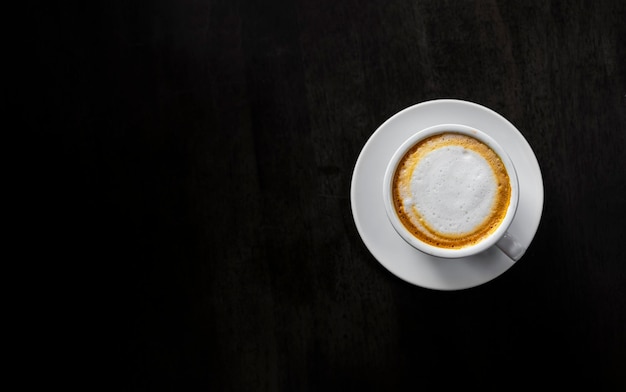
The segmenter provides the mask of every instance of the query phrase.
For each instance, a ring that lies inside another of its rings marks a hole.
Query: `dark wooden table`
[[[626,5],[625,1],[351,1],[319,0],[245,1],[116,1],[72,7],[48,4],[26,11],[36,29],[27,32],[30,73],[22,90],[29,103],[21,113],[27,131],[44,131],[41,141],[60,145],[39,171],[55,220],[44,220],[43,228],[69,241],[50,241],[51,250],[63,256],[53,269],[69,273],[75,289],[63,291],[64,309],[78,318],[69,335],[80,336],[76,360],[87,375],[83,390],[111,383],[115,390],[309,391],[348,390],[430,390],[446,386],[504,389],[513,386],[563,388],[591,386],[596,390],[623,390],[626,386]],[[503,115],[519,129],[535,152],[543,175],[545,194],[543,215],[537,234],[523,259],[496,280],[468,290],[444,292],[413,286],[392,275],[368,252],[355,227],[350,206],[350,183],[356,159],[368,138],[389,116],[410,105],[437,98],[457,98],[482,104]]]

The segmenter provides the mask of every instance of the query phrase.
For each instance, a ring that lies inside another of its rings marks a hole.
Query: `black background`
[[[622,1],[373,1],[286,0],[274,1],[117,1],[76,5],[28,4],[21,14],[29,25],[18,33],[20,53],[11,60],[23,73],[15,96],[22,133],[31,139],[26,156],[40,157],[27,182],[36,189],[31,205],[33,246],[45,250],[45,262],[35,275],[49,284],[55,274],[53,287],[33,296],[41,313],[35,334],[44,348],[39,364],[50,368],[65,353],[72,359],[53,375],[86,390],[110,384],[116,390],[428,390],[448,386],[486,388],[591,386],[595,389],[617,390],[626,388],[626,266],[624,247],[626,214],[626,3]],[[482,104],[502,114],[522,132],[538,158],[545,186],[544,212],[536,237],[522,260],[503,275],[485,285],[456,292],[440,292],[409,285],[386,271],[368,252],[355,229],[350,206],[350,180],[359,152],[371,134],[391,115],[415,103],[438,98],[458,98]]]

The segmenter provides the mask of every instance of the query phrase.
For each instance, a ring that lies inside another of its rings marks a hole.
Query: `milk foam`
[[[444,133],[429,137],[410,149],[400,162],[394,177],[394,204],[405,227],[419,239],[435,246],[450,248],[459,248],[477,243],[494,231],[499,225],[506,214],[510,202],[511,192],[510,180],[504,164],[495,152],[485,144],[470,136],[454,133]]]
[[[418,224],[423,223],[435,231],[444,234],[461,235],[472,232],[490,215],[497,188],[497,181],[488,162],[478,153],[461,146],[446,146],[433,151],[425,155],[416,165],[410,178],[410,194],[415,196],[405,199],[404,207],[406,211],[417,211],[410,219]]]

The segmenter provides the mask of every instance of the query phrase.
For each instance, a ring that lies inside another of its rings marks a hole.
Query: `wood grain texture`
[[[22,114],[31,132],[58,123],[65,130],[42,139],[61,143],[57,163],[40,173],[58,190],[62,211],[72,211],[70,235],[81,245],[70,253],[72,271],[88,259],[80,284],[95,296],[70,297],[69,310],[88,309],[95,315],[81,323],[83,355],[96,354],[107,366],[90,365],[99,375],[80,385],[91,387],[107,380],[122,390],[210,390],[231,391],[399,390],[405,387],[471,386],[490,389],[542,385],[614,390],[626,387],[626,268],[623,243],[626,214],[626,4],[622,1],[332,1],[328,0],[226,1],[162,1],[148,2],[110,2],[78,8],[48,6],[27,13],[42,29],[32,36],[33,64],[46,64],[23,89],[31,101]],[[412,286],[389,274],[364,247],[353,222],[349,196],[352,171],[360,150],[374,130],[392,114],[413,104],[436,98],[457,98],[480,103],[504,115],[524,134],[539,160],[545,187],[544,213],[537,235],[523,259],[504,275],[480,287],[459,292],[438,292]],[[73,198],[65,197],[65,189],[77,190]]]

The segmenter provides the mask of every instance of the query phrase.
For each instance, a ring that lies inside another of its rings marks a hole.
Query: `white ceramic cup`
[[[383,194],[386,211],[389,219],[395,230],[405,241],[418,250],[430,255],[443,258],[458,258],[471,256],[482,252],[495,245],[499,248],[515,262],[522,257],[526,249],[507,231],[515,215],[519,199],[519,185],[516,171],[513,163],[506,151],[491,137],[478,129],[459,124],[441,124],[422,130],[415,134],[403,143],[394,154],[389,163],[385,172]],[[488,146],[499,156],[505,167],[509,176],[511,191],[509,206],[500,224],[492,233],[475,244],[459,248],[444,248],[435,246],[422,241],[412,234],[403,224],[397,214],[393,199],[393,178],[400,161],[410,148],[422,140],[431,136],[448,132],[464,134],[479,140]]]

